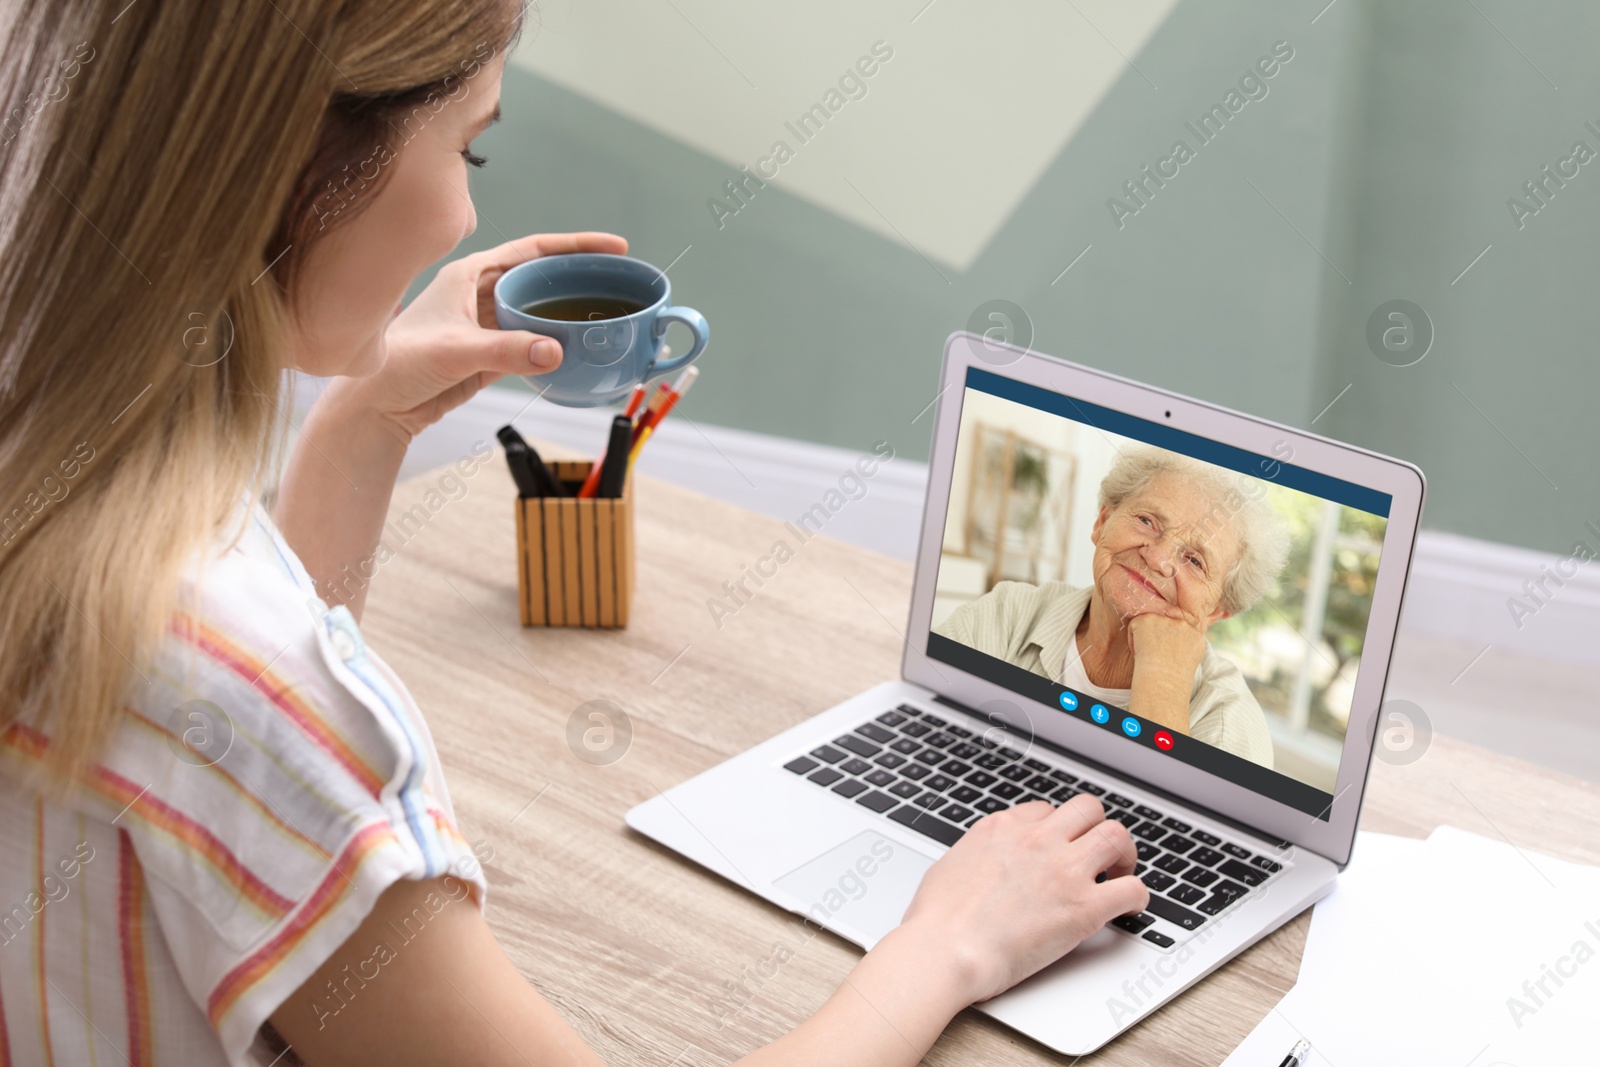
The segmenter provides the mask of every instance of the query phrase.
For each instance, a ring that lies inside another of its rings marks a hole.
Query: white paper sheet
[[[1326,939],[1339,937],[1339,931],[1351,924],[1350,912],[1360,914],[1363,907],[1371,907],[1374,900],[1382,900],[1397,871],[1414,865],[1425,844],[1424,840],[1360,830],[1357,835],[1349,866],[1339,876],[1334,889],[1315,905],[1301,965],[1302,979],[1307,969],[1306,962],[1321,955],[1320,946]]]
[[[1301,988],[1297,984],[1281,1000],[1223,1063],[1222,1067],[1278,1067],[1298,1040],[1304,1036],[1289,1020],[1297,1018],[1303,1019],[1308,1014],[1300,1009]],[[1314,1049],[1305,1067],[1327,1067],[1326,1061]]]
[[[1312,1064],[1414,1067],[1419,1064],[1579,1065],[1600,1062],[1600,1047],[1590,1018],[1600,1001],[1600,869],[1554,859],[1456,828],[1443,827],[1419,847],[1364,834],[1338,888],[1316,908],[1298,983],[1225,1063],[1231,1067],[1275,1067],[1300,1036],[1313,1043]]]

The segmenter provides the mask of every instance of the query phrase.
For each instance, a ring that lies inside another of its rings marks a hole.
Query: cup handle
[[[696,310],[688,307],[671,306],[662,309],[657,314],[654,329],[656,340],[663,338],[670,323],[676,321],[686,326],[694,334],[694,342],[688,352],[664,361],[654,360],[647,371],[646,377],[669,373],[687,365],[700,355],[709,341],[709,326],[705,318]]]

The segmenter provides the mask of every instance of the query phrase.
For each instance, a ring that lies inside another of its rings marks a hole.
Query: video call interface
[[[1326,821],[1330,813],[1391,502],[1388,495],[1295,465],[1292,444],[1279,441],[1270,456],[1254,453],[972,367],[965,384],[927,655],[1067,714]]]

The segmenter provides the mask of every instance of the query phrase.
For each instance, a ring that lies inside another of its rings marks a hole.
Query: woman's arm
[[[489,1067],[524,1067],[528,1064],[597,1067],[603,1062],[505,956],[478,909],[466,898],[443,907],[419,936],[394,948],[381,966],[373,964],[375,945],[395,942],[391,927],[446,893],[441,879],[427,882],[402,881],[389,889],[346,945],[271,1016],[274,1027],[310,1067],[381,1062],[389,1065],[467,1063]],[[882,1067],[917,1063],[951,1018],[968,1002],[955,975],[931,983],[915,976],[938,975],[944,957],[915,932],[902,927],[869,953],[816,1015],[776,1043],[739,1062],[754,1067],[828,1064]],[[357,983],[351,973],[377,976]]]
[[[301,429],[302,438],[290,454],[278,488],[274,519],[316,583],[318,594],[331,605],[345,604],[359,620],[368,586],[376,571],[377,549],[392,493],[410,438],[390,419],[347,395],[349,379],[335,379],[310,411]]]
[[[1058,809],[1039,801],[983,818],[926,875],[901,924],[864,956],[818,1013],[784,1037],[738,1061],[746,1067],[908,1067],[917,1064],[955,1014],[970,1003],[996,995],[1060,957],[1118,914],[1141,911],[1148,901],[1147,888],[1132,875],[1137,854],[1125,826],[1105,820],[1098,800],[1080,795]],[[378,1062],[393,1064],[568,1065],[594,1067],[602,1062],[504,955],[478,908],[458,893],[443,892],[445,880],[398,883],[385,892],[356,933],[270,1017],[273,1025],[310,1067]],[[374,976],[337,1000],[328,990],[343,988],[360,963],[373,959],[375,945],[393,940],[390,926],[425,905],[429,892],[457,898],[434,913],[423,933],[396,947]]]
[[[477,906],[459,891],[462,882],[449,875],[428,881],[398,881],[385,891],[353,935],[269,1017],[273,1027],[309,1067],[381,1063],[395,1067],[463,1063],[494,1067],[556,1064],[597,1067],[603,1062],[520,974],[501,950]],[[418,911],[431,917],[409,941],[399,942],[394,932]]]

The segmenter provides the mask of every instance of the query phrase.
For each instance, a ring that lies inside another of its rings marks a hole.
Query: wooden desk
[[[781,1035],[820,1006],[859,957],[859,949],[824,932],[811,939],[770,979],[755,974],[777,940],[802,941],[797,919],[624,828],[627,808],[882,680],[896,677],[911,580],[910,565],[823,537],[811,539],[719,629],[706,602],[771,550],[783,523],[656,481],[641,479],[637,497],[638,589],[627,631],[521,630],[516,602],[511,481],[497,455],[465,480],[466,495],[433,473],[398,489],[391,517],[418,504],[439,504],[375,578],[363,629],[412,689],[431,724],[464,835],[490,846],[488,917],[513,960],[611,1065],[721,1065]],[[1375,764],[1363,827],[1419,837],[1444,822],[1570,859],[1600,864],[1600,788],[1438,736],[1422,760],[1405,768]],[[1084,1062],[1125,1065],[1220,1063],[1294,982],[1309,920],[1307,912]],[[926,1059],[931,1064],[1067,1063],[1071,1061],[970,1010],[957,1017]],[[614,701],[632,722],[632,742],[620,760],[601,767],[578,760],[567,743],[568,719],[579,706],[596,699]],[[739,1009],[727,989],[743,979],[754,995]]]

